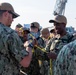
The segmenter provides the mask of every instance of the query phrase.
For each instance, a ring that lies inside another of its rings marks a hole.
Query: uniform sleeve
[[[61,73],[65,73],[62,71],[66,71],[63,69],[63,65],[65,68],[64,63],[65,65],[65,59],[63,58],[66,58],[62,56],[64,56],[64,49],[65,49],[67,48],[63,47],[58,56],[56,60],[56,63],[54,69],[55,72],[53,73],[56,75],[66,75]],[[62,52],[62,50],[63,50],[63,51]]]
[[[28,55],[28,53],[23,45],[23,44],[20,38],[19,37],[16,33],[11,33],[13,34],[8,35],[8,41],[7,39],[8,44],[8,48],[11,55],[12,56],[19,62],[27,55]]]
[[[50,51],[50,47],[52,43],[52,40],[49,40],[49,41],[45,48],[48,53]]]
[[[38,45],[36,45],[34,50],[35,52],[35,56],[36,54],[37,59],[42,60],[48,60],[48,58],[45,48],[45,44],[43,40],[41,39],[43,38],[40,38],[36,41],[38,41]]]

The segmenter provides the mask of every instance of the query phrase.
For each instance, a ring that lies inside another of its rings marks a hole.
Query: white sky
[[[30,23],[35,21],[39,22],[42,27],[51,27],[52,25],[53,24],[49,23],[49,20],[54,18],[53,11],[55,6],[56,0],[0,0],[0,2],[8,2],[12,4],[14,8],[15,12],[16,12],[21,16],[15,19],[14,20],[11,27],[14,29],[15,28],[15,24],[16,25],[19,23],[23,25],[26,24],[30,24]],[[66,5],[65,12],[65,16],[66,16],[68,21],[67,26],[73,26],[76,30],[76,18],[75,20],[76,16],[76,9],[75,11],[76,4],[76,0],[68,0],[67,4]]]

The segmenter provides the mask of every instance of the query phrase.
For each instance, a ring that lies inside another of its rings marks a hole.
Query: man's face
[[[23,36],[23,31],[20,27],[16,27],[15,30],[18,34],[19,36]]]
[[[38,28],[36,27],[32,27],[31,26],[30,31],[36,33],[38,32]]]
[[[58,33],[56,34],[62,34],[64,32],[65,28],[65,24],[63,23],[59,23],[55,22],[54,24],[56,32]]]
[[[13,15],[12,14],[8,12],[8,16],[7,20],[8,24],[8,27],[10,27],[13,20]]]
[[[10,27],[13,20],[13,14],[9,13],[9,11],[5,11],[3,14],[4,19],[5,23],[4,24],[9,27]]]
[[[27,40],[28,36],[28,32],[26,31],[24,31],[23,34],[24,39]]]
[[[46,39],[48,39],[49,35],[50,37],[50,32],[44,32],[46,33],[42,34],[42,38],[43,37]]]

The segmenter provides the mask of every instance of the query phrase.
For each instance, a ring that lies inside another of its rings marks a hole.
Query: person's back
[[[23,29],[22,31],[23,26],[21,24],[17,24],[15,28],[15,30],[21,38],[22,36],[23,38]]]
[[[76,75],[76,40],[72,41],[74,42],[71,42],[63,47],[60,51],[56,60],[56,63],[54,67],[54,75]]]

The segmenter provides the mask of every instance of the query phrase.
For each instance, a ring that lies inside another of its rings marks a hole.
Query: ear
[[[66,24],[64,24],[64,27],[66,27]]]
[[[66,28],[66,24],[64,23],[62,23],[64,28],[65,26]]]

